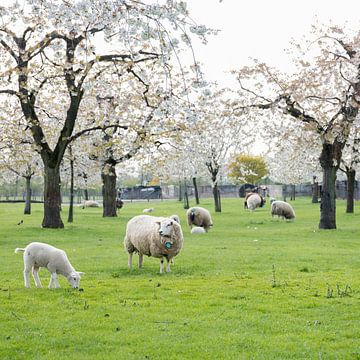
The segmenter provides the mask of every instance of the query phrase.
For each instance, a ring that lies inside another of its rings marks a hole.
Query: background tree
[[[345,146],[343,154],[339,168],[346,176],[347,184],[347,200],[346,213],[354,213],[354,198],[355,188],[356,174],[359,166],[360,160],[360,144],[359,125],[357,121],[352,128]]]
[[[240,155],[235,155],[233,161],[230,162],[228,166],[229,172],[229,176],[238,182],[244,182],[254,184],[262,178],[268,174],[266,163],[263,157],[259,156],[255,156],[243,154],[238,154]]]
[[[357,118],[360,101],[360,65],[358,53],[359,36],[346,38],[338,27],[333,26],[329,28],[314,28],[312,38],[304,47],[297,45],[298,54],[296,74],[286,76],[263,63],[258,63],[252,68],[244,68],[238,72],[238,78],[241,90],[240,94],[246,105],[240,105],[234,109],[243,109],[272,110],[279,120],[276,125],[283,125],[282,117],[288,116],[302,128],[313,131],[321,142],[321,151],[319,159],[323,175],[321,207],[319,229],[336,229],[336,219],[335,182],[342,155],[350,130]],[[248,78],[255,87],[248,86],[244,83]],[[268,122],[268,127],[273,128],[275,124]]]
[[[186,3],[173,1],[164,6],[157,4],[146,4],[132,0],[126,0],[115,3],[111,0],[87,0],[79,2],[41,0],[28,0],[22,4],[15,2],[11,5],[2,7],[0,11],[1,22],[0,31],[0,59],[1,63],[0,94],[3,94],[1,105],[5,106],[10,96],[18,100],[18,110],[24,114],[24,127],[30,130],[44,166],[44,218],[41,226],[51,228],[63,228],[63,223],[60,216],[60,165],[68,145],[73,139],[79,112],[83,111],[82,102],[95,81],[99,81],[105,69],[112,68],[132,69],[142,62],[152,63],[157,62],[163,69],[164,84],[171,75],[174,64],[169,64],[170,56],[183,45],[190,46],[191,42],[188,31],[203,38],[209,31],[205,27],[194,24],[188,17]],[[90,128],[81,128],[79,135],[104,125],[95,124]]]

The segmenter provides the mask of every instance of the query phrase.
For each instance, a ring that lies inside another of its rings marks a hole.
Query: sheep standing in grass
[[[284,201],[277,200],[272,202],[271,207],[271,213],[272,217],[275,215],[284,219],[290,220],[295,218],[295,213],[292,207],[289,203],[284,202]]]
[[[191,230],[193,225],[204,228],[204,229],[207,233],[208,231],[213,225],[212,219],[210,213],[207,209],[200,207],[193,207],[188,210],[186,214],[187,216],[187,221],[190,228]]]
[[[132,267],[132,257],[134,252],[139,253],[139,268],[141,268],[143,264],[143,255],[145,255],[160,258],[160,273],[163,272],[164,257],[167,261],[166,272],[170,272],[170,262],[180,251],[183,245],[183,235],[181,227],[177,222],[169,218],[156,217],[147,215],[139,215],[130,219],[127,225],[124,241],[124,246],[129,255],[128,258],[128,266],[130,270]]]
[[[257,208],[259,207],[263,207],[265,203],[265,199],[263,197],[256,193],[249,193],[245,198],[245,202],[244,206],[250,210],[253,211]]]
[[[64,251],[44,243],[34,242],[28,245],[24,248],[16,248],[14,253],[24,252],[24,279],[26,288],[30,288],[30,270],[32,274],[37,287],[42,289],[42,285],[38,273],[38,272],[41,267],[46,267],[51,274],[49,288],[54,287],[59,288],[60,286],[57,278],[58,274],[62,275],[66,278],[73,288],[78,288],[82,272],[77,272],[70,263],[65,252]]]

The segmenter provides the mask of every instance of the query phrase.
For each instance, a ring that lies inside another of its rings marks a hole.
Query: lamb
[[[202,227],[195,227],[191,229],[191,234],[199,234],[206,233],[205,229]]]
[[[258,207],[263,207],[265,203],[265,199],[263,197],[256,193],[249,193],[245,198],[245,202],[244,206],[252,211],[253,211]]]
[[[275,215],[284,219],[286,219],[290,220],[295,218],[295,213],[292,207],[289,203],[284,202],[284,201],[277,200],[272,202],[271,209],[271,213],[272,217]]]
[[[154,211],[154,208],[145,208],[147,209],[143,209],[143,213],[150,213]]]
[[[85,200],[82,207],[84,209],[86,207],[99,207],[99,203],[97,201],[93,200]]]
[[[62,275],[67,278],[68,281],[74,289],[79,288],[80,279],[83,272],[77,272],[70,263],[64,250],[62,250],[47,244],[38,242],[32,242],[24,248],[16,248],[14,253],[24,252],[24,279],[26,288],[30,288],[30,270],[32,270],[32,274],[36,285],[39,288],[43,288],[38,274],[40,267],[46,267],[51,274],[49,288],[55,287],[60,288],[57,278],[58,274]]]
[[[163,269],[164,257],[167,261],[166,272],[170,272],[170,262],[180,251],[183,245],[183,235],[181,227],[177,222],[170,218],[156,217],[148,215],[138,215],[129,220],[127,224],[126,232],[124,240],[124,247],[128,254],[128,266],[131,271],[132,267],[132,257],[134,252],[139,253],[139,268],[142,268],[143,262],[143,255],[151,256],[156,258],[160,258],[160,274],[163,274]]]
[[[208,231],[213,225],[213,224],[210,213],[207,209],[200,207],[193,207],[188,210],[186,214],[187,216],[187,221],[190,228],[191,230],[193,225],[204,228],[205,232],[209,232]]]

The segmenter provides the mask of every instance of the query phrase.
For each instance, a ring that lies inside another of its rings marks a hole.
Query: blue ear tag
[[[169,249],[171,248],[171,243],[170,242],[166,242],[165,245],[166,248]]]

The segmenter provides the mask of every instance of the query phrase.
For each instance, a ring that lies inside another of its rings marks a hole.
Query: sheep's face
[[[160,236],[169,237],[170,237],[174,224],[174,220],[169,219],[165,219],[160,222],[158,222],[159,226],[159,232]]]
[[[82,272],[72,272],[67,278],[68,281],[74,289],[77,289],[79,286],[80,281]]]

